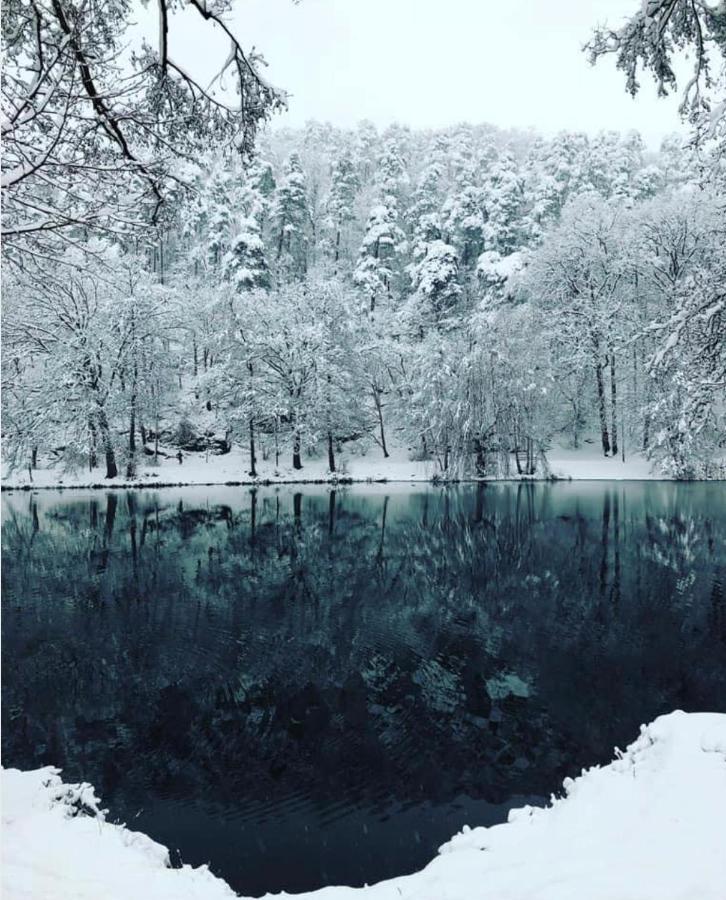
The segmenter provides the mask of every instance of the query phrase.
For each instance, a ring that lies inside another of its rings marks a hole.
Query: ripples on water
[[[343,492],[190,488],[148,492],[44,492],[3,496],[3,763],[25,769],[48,763],[63,767],[66,779],[92,781],[115,817],[169,845],[176,860],[210,865],[239,892],[297,891],[332,883],[361,884],[420,868],[461,825],[503,822],[510,807],[547,796],[584,765],[609,761],[613,746],[631,741],[641,723],[673,708],[726,710],[726,601],[723,584],[726,485],[718,484],[585,484],[495,485],[438,490],[389,486],[355,487]]]

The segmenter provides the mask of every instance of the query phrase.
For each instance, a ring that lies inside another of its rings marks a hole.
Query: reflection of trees
[[[567,771],[609,755],[613,744],[628,738],[636,725],[672,707],[714,706],[724,694],[724,602],[716,572],[723,523],[705,517],[681,486],[682,503],[647,495],[633,510],[626,491],[605,488],[589,500],[557,487],[524,485],[420,493],[401,498],[230,492],[228,506],[166,501],[163,494],[113,493],[81,503],[62,499],[42,511],[33,497],[10,498],[4,532],[4,747],[6,764],[53,763],[94,782],[114,809],[129,809],[134,784],[154,792],[274,799],[307,787],[311,794],[373,803],[375,798],[447,800],[462,792],[500,802],[515,792],[547,794]],[[487,682],[511,673],[531,688],[530,696],[489,697]]]

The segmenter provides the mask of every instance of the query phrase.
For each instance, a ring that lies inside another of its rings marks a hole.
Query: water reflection
[[[420,867],[461,824],[502,821],[511,805],[548,794],[583,765],[610,759],[612,747],[632,739],[640,723],[671,709],[726,709],[726,613],[723,591],[724,485],[619,484],[487,485],[449,490],[412,490],[381,485],[342,491],[208,488],[140,492],[11,494],[3,497],[3,759],[6,766],[60,765],[68,778],[92,780],[115,815],[178,850],[186,862],[205,862],[243,893],[370,881]]]

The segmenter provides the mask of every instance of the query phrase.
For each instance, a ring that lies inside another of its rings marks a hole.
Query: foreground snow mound
[[[143,834],[107,822],[91,785],[63,785],[56,768],[48,767],[28,772],[2,769],[2,897],[6,900],[119,900],[183,900],[230,900],[236,896],[226,883],[214,877],[206,867],[170,869],[168,850]]]
[[[564,785],[565,794],[546,809],[528,807],[510,812],[508,824],[465,830],[442,847],[439,856],[421,872],[362,889],[333,887],[298,896],[296,900],[355,900],[365,894],[366,900],[671,900],[724,900],[726,896],[726,715],[671,713],[642,728],[639,738],[609,766],[592,768]],[[205,868],[169,870],[167,850],[145,836],[105,822],[91,787],[63,785],[54,768],[31,772],[3,771],[3,897],[70,900],[132,898],[229,898],[235,895]],[[95,816],[74,815],[82,807]]]

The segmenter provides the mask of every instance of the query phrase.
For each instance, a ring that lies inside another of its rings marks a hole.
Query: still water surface
[[[503,822],[510,807],[544,798],[583,766],[606,761],[637,734],[639,724],[673,708],[726,711],[726,484],[628,483],[466,486],[452,489],[363,486],[330,493],[323,489],[182,488],[150,492],[40,492],[3,495],[2,746],[4,765],[30,768],[49,763],[63,768],[65,779],[92,781],[112,816],[172,847],[174,861],[208,863],[240,893],[307,889],[333,883],[361,884],[420,868],[461,825]]]

